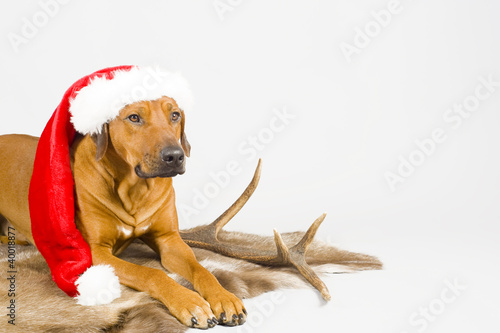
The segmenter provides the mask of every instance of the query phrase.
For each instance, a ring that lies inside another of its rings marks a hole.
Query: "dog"
[[[93,265],[103,264],[112,266],[121,283],[136,290],[145,292],[163,303],[173,315],[184,325],[204,329],[220,324],[232,326],[245,324],[247,314],[243,302],[233,294],[223,288],[214,276],[198,263],[191,248],[182,240],[179,230],[172,177],[183,174],[191,149],[185,131],[185,115],[173,98],[162,97],[154,100],[135,102],[121,109],[118,117],[104,124],[100,133],[91,135],[77,135],[71,146],[70,156],[75,185],[75,224],[90,247]],[[10,222],[31,244],[35,244],[31,231],[28,195],[38,138],[24,135],[5,135],[0,138],[0,220]],[[136,239],[140,239],[160,255],[162,266],[168,271],[179,274],[191,283],[197,292],[187,289],[173,280],[163,271],[130,263],[116,257]],[[19,233],[15,239],[21,240]]]

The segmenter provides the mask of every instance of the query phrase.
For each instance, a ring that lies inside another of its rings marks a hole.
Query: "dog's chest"
[[[125,182],[119,185],[115,194],[119,197],[120,204],[115,207],[120,212],[115,212],[122,222],[119,227],[120,238],[126,239],[131,238],[136,238],[141,236],[148,232],[151,227],[153,217],[162,214],[159,214],[167,204],[167,202],[174,201],[173,195],[174,195],[171,184],[166,184],[150,181],[145,183],[131,185]]]
[[[146,223],[142,223],[136,226],[133,226],[122,223],[122,224],[118,225],[117,228],[118,235],[117,240],[117,244],[124,243],[142,236],[148,232],[150,228],[150,224]]]
[[[148,198],[148,188],[146,184],[130,184],[127,182],[121,182],[116,191],[117,195],[121,202],[123,208],[126,212],[132,216],[136,216],[140,211],[142,209],[146,206]]]
[[[157,210],[165,200],[171,194],[171,183],[160,182],[155,179],[142,179],[135,182],[122,181],[116,188],[116,193],[121,203],[122,208],[130,215],[134,217],[138,224],[141,222]]]

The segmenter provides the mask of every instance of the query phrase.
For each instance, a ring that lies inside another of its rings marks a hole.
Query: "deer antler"
[[[274,238],[277,251],[267,250],[259,250],[227,243],[219,241],[218,236],[221,229],[234,217],[250,198],[257,186],[260,178],[261,170],[261,161],[260,158],[252,180],[240,197],[220,216],[213,223],[184,231],[180,232],[182,239],[190,246],[209,250],[227,256],[248,261],[259,264],[269,266],[288,266],[295,267],[306,280],[320,292],[323,298],[328,302],[331,298],[328,289],[324,283],[307,263],[305,257],[308,247],[312,242],[319,227],[325,218],[326,214],[321,215],[310,227],[301,240],[295,245],[289,248],[283,241],[281,236],[275,228],[274,231]]]

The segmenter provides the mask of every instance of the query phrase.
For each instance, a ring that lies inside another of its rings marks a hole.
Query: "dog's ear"
[[[105,154],[108,147],[109,133],[109,127],[108,123],[105,123],[102,127],[100,132],[99,133],[93,134],[91,136],[96,145],[96,157],[95,155],[96,161],[97,161],[101,160]]]
[[[185,116],[184,111],[181,111],[181,145],[183,149],[186,156],[189,157],[190,155],[191,146],[187,139],[187,137],[185,131]]]

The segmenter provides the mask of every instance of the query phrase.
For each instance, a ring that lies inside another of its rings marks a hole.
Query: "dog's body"
[[[184,114],[173,99],[164,97],[157,100],[133,103],[122,109],[119,116],[104,126],[99,135],[77,137],[72,144],[71,157],[76,197],[76,225],[91,248],[93,264],[107,264],[113,267],[121,283],[134,289],[146,292],[166,305],[170,312],[183,324],[200,328],[213,327],[219,322],[229,325],[237,325],[246,322],[246,313],[243,304],[239,299],[220,285],[216,278],[198,263],[190,247],[183,242],[180,236],[171,177],[185,172],[185,156],[189,156],[190,147],[184,132]],[[29,187],[38,140],[34,137],[19,135],[0,136],[0,215],[10,222],[30,243],[35,244],[32,236],[28,202]],[[160,270],[133,264],[116,257],[136,238],[141,239],[161,256],[162,265],[169,271],[179,274],[190,282],[198,293],[181,286]]]

